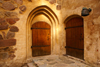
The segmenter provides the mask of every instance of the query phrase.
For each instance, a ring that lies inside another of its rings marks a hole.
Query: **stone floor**
[[[85,63],[85,62],[79,59],[65,56],[51,55],[48,56],[36,57],[33,58],[33,62],[29,63],[25,66],[22,67],[92,67],[88,65]]]

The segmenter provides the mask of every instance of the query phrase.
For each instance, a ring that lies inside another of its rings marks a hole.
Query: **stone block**
[[[0,53],[0,60],[5,59],[9,58],[8,57],[8,53],[7,52],[4,52]]]
[[[10,25],[11,23],[11,25],[16,23],[16,21],[20,20],[17,18],[7,18],[6,20]]]
[[[24,4],[23,3],[23,0],[13,0],[20,5]]]
[[[19,8],[21,11],[25,11],[26,10],[26,6],[24,5],[20,6]]]
[[[0,3],[4,2],[2,1],[4,0],[0,0]]]
[[[6,11],[5,14],[7,17],[13,17],[19,15],[15,12],[12,12]]]
[[[56,8],[57,10],[61,10],[61,5],[57,5]]]
[[[16,45],[16,39],[10,39],[6,40],[0,40],[0,47],[7,47]]]
[[[14,26],[11,26],[10,29],[11,32],[18,32],[19,31],[18,27]]]
[[[3,25],[7,25],[7,23],[5,19],[4,18],[0,18],[0,24]]]
[[[7,22],[3,22],[3,23],[0,24],[2,25],[8,25]]]
[[[0,35],[0,40],[4,39],[3,38],[1,34]]]
[[[8,29],[8,25],[0,25],[0,30],[4,30]]]
[[[6,10],[14,10],[15,8],[15,6],[10,2],[5,2],[2,4],[2,8],[4,8]]]
[[[10,30],[7,34],[6,38],[9,39],[11,39],[15,37],[15,33],[14,32],[10,32]]]
[[[4,18],[0,18],[0,23],[5,22],[5,19]]]
[[[16,56],[14,54],[10,54],[9,57],[11,60],[15,58]]]

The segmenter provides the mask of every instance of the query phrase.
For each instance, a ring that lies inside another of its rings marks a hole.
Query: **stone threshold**
[[[87,65],[91,65],[88,63],[83,59],[83,60],[79,58],[74,57],[69,55],[62,55],[74,60],[79,61],[82,63],[86,64]]]

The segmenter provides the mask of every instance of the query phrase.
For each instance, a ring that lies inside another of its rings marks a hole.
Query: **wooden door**
[[[51,52],[51,29],[50,25],[44,22],[36,22],[38,23],[33,24],[31,30],[32,28],[32,56],[38,56],[49,55]]]
[[[69,55],[82,59],[84,58],[84,34],[83,30],[84,32],[83,27],[83,19],[81,18],[75,17],[77,18],[73,18],[66,23],[66,51],[67,55]]]

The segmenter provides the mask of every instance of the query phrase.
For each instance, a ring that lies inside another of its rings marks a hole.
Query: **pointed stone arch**
[[[71,19],[75,17],[78,17],[83,19],[82,16],[76,14],[72,14],[74,15],[71,15],[66,18],[65,18],[64,22],[65,24]]]
[[[32,21],[32,19],[38,15],[42,14],[46,16],[51,22],[52,23],[59,24],[59,21],[56,15],[48,6],[44,5],[43,6],[39,6],[32,10],[29,15],[27,21],[30,21],[28,22]],[[52,18],[53,21],[51,21]]]
[[[26,53],[27,51],[26,55],[27,53],[27,58],[33,57],[32,56],[32,52],[31,48],[32,42],[32,36],[31,38],[32,34],[31,29],[32,24],[37,23],[35,22],[31,22],[35,19],[34,18],[40,15],[43,15],[48,18],[51,24],[51,54],[55,53],[54,50],[55,50],[54,46],[55,46],[56,41],[58,38],[57,39],[58,34],[56,29],[58,28],[59,21],[56,15],[48,6],[44,5],[40,6],[39,6],[33,9],[30,13],[27,19],[26,28],[26,42],[27,46],[26,44],[27,49]],[[43,20],[44,22],[46,21],[44,20]]]

